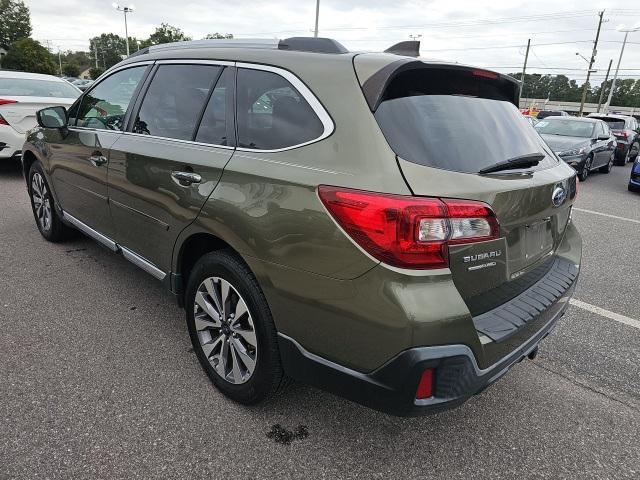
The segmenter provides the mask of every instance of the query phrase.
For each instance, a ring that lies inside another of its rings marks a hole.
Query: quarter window
[[[77,120],[72,118],[70,123],[82,127],[89,128],[115,130],[122,130],[124,118],[130,102],[137,87],[145,72],[146,66],[138,66],[116,72],[101,82],[83,96],[77,114]],[[76,114],[75,109],[70,114],[71,118]]]
[[[246,148],[268,150],[284,148],[302,144],[318,138],[324,133],[324,126],[312,108],[296,88],[284,78],[276,73],[249,69],[238,69],[237,80],[237,96],[238,146]]]
[[[133,127],[134,133],[143,134],[182,140],[193,140],[197,123],[201,115],[210,91],[220,72],[221,67],[206,65],[161,65],[156,72],[143,101]]]

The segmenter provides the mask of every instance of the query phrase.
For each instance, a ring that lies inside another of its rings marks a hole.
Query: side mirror
[[[36,114],[38,125],[45,128],[55,128],[57,129],[66,128],[68,123],[67,118],[67,112],[65,107],[59,106],[50,107],[39,110]]]
[[[600,141],[605,140],[609,140],[610,138],[610,136],[606,135],[601,135],[597,137],[597,140]]]

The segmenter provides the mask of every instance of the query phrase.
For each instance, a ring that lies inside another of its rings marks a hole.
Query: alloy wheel
[[[233,384],[241,384],[247,382],[253,374],[256,364],[258,352],[256,333],[253,320],[246,303],[236,288],[223,278],[217,277],[209,277],[200,284],[196,293],[194,307],[195,326],[200,345],[205,356],[217,374],[226,381]]]
[[[36,172],[32,175],[31,190],[32,198],[37,220],[40,227],[43,231],[48,231],[51,229],[52,219],[51,198],[45,182],[41,174]]]

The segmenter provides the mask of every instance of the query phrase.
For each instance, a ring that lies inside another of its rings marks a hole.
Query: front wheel
[[[223,250],[204,255],[196,264],[189,278],[185,299],[187,323],[194,350],[203,368],[216,387],[226,396],[242,404],[255,404],[269,397],[283,385],[284,374],[281,366],[276,331],[269,307],[256,279],[243,262],[230,251]]]
[[[29,182],[28,187],[32,209],[37,226],[42,236],[47,240],[51,242],[59,242],[69,238],[73,230],[62,222],[55,208],[55,201],[53,197],[40,162],[36,161],[31,167],[28,178]]]
[[[578,176],[579,180],[583,182],[587,179],[592,163],[593,159],[590,155],[585,161],[585,163],[581,171]]]

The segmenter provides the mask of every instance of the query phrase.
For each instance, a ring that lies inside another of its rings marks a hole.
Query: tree
[[[104,71],[102,68],[98,67],[99,68],[93,67],[89,70],[89,74],[92,80],[93,79],[94,80],[98,78]]]
[[[7,54],[3,60],[3,68],[11,69],[35,73],[56,74],[56,65],[49,51],[38,42],[30,38],[23,38],[11,44]]]
[[[30,36],[32,31],[30,20],[30,15],[29,10],[22,0],[0,0],[0,47],[7,49],[16,41]]]
[[[203,38],[206,39],[233,39],[233,34],[221,34],[217,32],[212,34],[208,34]]]
[[[155,31],[150,36],[148,39],[141,42],[141,48],[153,45],[191,40],[191,38],[185,35],[181,29],[165,23],[162,23],[160,27],[156,27]]]
[[[78,64],[74,62],[63,63],[62,70],[63,74],[70,77],[79,77],[79,76],[81,72],[80,68]]]
[[[122,55],[126,55],[126,42],[124,38],[112,33],[107,34],[103,33],[98,37],[94,37],[90,39],[90,50],[89,55],[92,60],[91,64],[95,65],[96,52],[97,53],[98,65],[104,69],[106,69],[118,63],[122,60]]]

